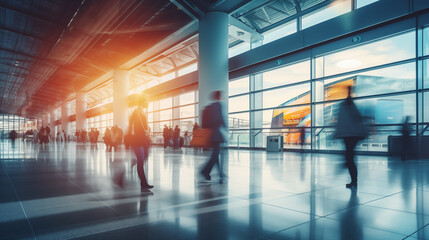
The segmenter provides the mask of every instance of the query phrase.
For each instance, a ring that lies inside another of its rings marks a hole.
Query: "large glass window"
[[[229,96],[231,96],[243,93],[247,93],[249,90],[249,77],[244,77],[246,78],[242,78],[235,80],[229,81],[229,86],[228,88],[229,92]]]
[[[159,101],[160,103],[160,109],[163,109],[172,108],[172,98],[170,97],[168,98],[166,98]]]
[[[378,0],[357,0],[357,4],[356,2],[357,8],[360,8],[375,2],[380,1]]]
[[[348,12],[351,11],[351,0],[336,0],[331,4],[326,7],[320,9],[303,16],[302,19],[302,28],[305,29],[307,28],[336,17]]]
[[[333,75],[366,68],[390,63],[412,58],[415,58],[415,32],[413,31],[401,35],[381,40],[367,44],[320,57],[316,59],[316,77],[321,77]]]
[[[356,46],[351,43],[351,47],[317,56],[298,62],[290,63],[278,68],[255,74],[255,89],[248,91],[248,77],[230,82],[229,115],[229,140],[231,146],[246,145],[248,135],[255,147],[266,147],[266,136],[275,135],[283,136],[285,148],[301,148],[300,143],[304,141],[304,148],[327,150],[341,150],[345,148],[342,141],[333,137],[340,104],[347,96],[347,88],[352,86],[352,93],[356,106],[367,123],[372,125],[369,137],[359,143],[356,149],[363,151],[387,151],[387,138],[392,135],[400,135],[400,129],[405,117],[410,115],[412,124],[416,122],[416,89],[416,69],[423,65],[423,93],[421,93],[423,100],[420,110],[423,121],[429,121],[429,111],[425,111],[429,103],[429,60],[423,59],[421,65],[416,65],[416,46],[415,31],[408,31]],[[429,31],[425,29],[421,43],[425,54],[429,54]],[[347,3],[349,8],[350,1],[337,1],[341,4]],[[318,50],[323,50],[323,46],[317,46]],[[316,75],[311,79],[312,71]],[[250,99],[254,99],[250,107]]]
[[[415,62],[404,64],[365,72],[357,73],[352,75],[318,81],[315,83],[316,101],[329,101],[341,99],[345,99],[347,96],[347,87],[352,86],[352,90],[355,97],[359,97],[372,95],[406,91],[412,90],[416,88],[415,73]]]
[[[229,108],[229,112],[236,112],[249,110],[249,95],[243,95],[245,96],[231,97],[229,98],[229,102],[228,106]]]
[[[427,28],[423,29],[423,54],[425,55],[429,55],[429,27],[425,27]]]
[[[429,123],[429,92],[425,92],[423,96],[424,100],[423,101],[423,105],[422,109],[424,109],[424,115],[423,122]]]
[[[234,147],[249,147],[250,141],[250,135],[248,130],[246,131],[230,131],[229,136],[229,146]]]
[[[302,84],[294,86],[264,91],[263,94],[263,108],[271,108],[285,106],[289,106],[301,104],[310,103],[310,83],[305,83],[307,84]]]
[[[297,32],[297,25],[296,20],[292,20],[294,21],[288,22],[288,23],[276,28],[263,33],[262,35],[264,36],[263,43],[264,44],[266,44],[276,40]]]
[[[263,89],[294,83],[306,80],[310,80],[310,61],[305,61],[303,62],[297,63],[284,67],[266,72],[263,73]]]
[[[232,129],[249,129],[250,125],[249,112],[244,112],[246,113],[230,114],[229,115],[229,120],[228,118],[229,124],[229,128]]]
[[[194,105],[190,105],[188,106],[184,106],[180,107],[180,118],[187,118],[194,117],[195,115],[195,107]]]
[[[195,92],[193,91],[188,93],[182,94],[180,96],[180,105],[185,105],[195,103]]]
[[[160,121],[171,120],[172,118],[172,110],[170,109],[168,110],[164,110],[159,112],[160,116]]]

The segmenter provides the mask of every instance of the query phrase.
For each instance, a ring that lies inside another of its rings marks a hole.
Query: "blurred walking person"
[[[299,131],[300,131],[300,140],[301,150],[302,154],[304,152],[305,142],[306,136],[306,132],[305,127],[301,127]]]
[[[130,119],[128,132],[131,137],[132,135],[131,141],[137,160],[137,169],[138,175],[140,179],[141,189],[146,190],[154,187],[148,184],[146,176],[144,170],[144,162],[148,159],[150,140],[149,133],[149,129],[146,116],[143,110],[144,107],[147,106],[147,98],[143,95],[139,95],[138,106],[133,112]]]
[[[168,147],[169,143],[169,130],[167,126],[168,125],[164,125],[163,134],[164,145],[164,149],[166,149]]]
[[[17,132],[14,130],[12,130],[9,134],[9,138],[10,138],[12,142],[12,146],[13,148],[15,144],[15,140],[17,139]]]
[[[180,147],[180,128],[176,125],[173,131],[173,148],[175,149],[179,149]]]
[[[354,150],[356,146],[359,141],[365,139],[368,133],[367,127],[364,124],[363,119],[356,106],[352,98],[351,93],[352,89],[350,85],[348,88],[348,97],[340,105],[338,117],[338,122],[336,128],[335,137],[343,139],[346,149],[345,153],[346,165],[350,174],[351,178],[351,182],[345,185],[349,188],[357,187],[357,178],[358,174],[356,165],[354,161]]]
[[[203,128],[208,128],[212,130],[211,138],[212,148],[213,148],[211,156],[209,160],[200,173],[208,181],[212,180],[210,174],[215,163],[218,167],[220,177],[220,181],[223,182],[224,176],[223,170],[219,161],[220,150],[221,148],[221,144],[225,142],[225,138],[222,132],[222,128],[226,128],[225,120],[223,114],[222,105],[220,101],[222,96],[222,91],[216,91],[212,93],[212,98],[215,102],[208,106],[206,108],[203,112]]]
[[[106,151],[111,151],[111,132],[109,128],[107,127],[106,127],[103,139],[104,139],[104,142],[106,146]]]
[[[411,134],[411,126],[409,122],[410,121],[410,117],[406,115],[404,123],[402,125],[402,146],[401,159],[404,160],[409,160],[412,146],[411,141],[410,132]]]

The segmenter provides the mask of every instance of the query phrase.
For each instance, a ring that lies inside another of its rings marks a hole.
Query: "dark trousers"
[[[147,149],[142,146],[135,146],[134,149],[137,159],[137,171],[141,182],[141,186],[145,186],[148,185],[144,170],[144,161],[147,159],[148,155],[148,149]]]
[[[169,139],[168,138],[164,138],[164,148],[167,148],[169,143]]]
[[[221,178],[223,178],[223,171],[219,161],[220,148],[220,144],[219,143],[215,143],[213,147],[213,150],[210,159],[201,172],[207,175],[209,175],[211,172],[214,165],[217,164],[219,172]]]
[[[345,155],[346,161],[346,165],[349,171],[351,178],[351,182],[353,183],[357,183],[357,177],[358,171],[357,173],[357,168],[354,161],[354,150],[359,140],[359,138],[355,137],[345,137],[344,140],[345,145],[346,149]]]

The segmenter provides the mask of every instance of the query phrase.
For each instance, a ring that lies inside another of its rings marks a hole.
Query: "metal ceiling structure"
[[[245,29],[247,40],[240,39],[239,35],[230,33],[230,46],[248,40],[250,35],[254,36],[269,30],[318,7],[332,3],[335,0],[172,0],[26,0],[16,1],[0,0],[0,93],[0,113],[10,113],[30,117],[35,117],[57,106],[69,96],[85,87],[90,83],[151,49],[183,27],[198,20],[208,11],[223,11],[229,13],[235,22],[233,29]],[[165,75],[198,62],[198,33],[183,41],[178,41],[174,47],[160,53],[148,61],[143,58],[141,63],[133,67],[130,87],[136,87],[161,78]],[[111,79],[90,90],[88,97],[88,108],[112,96]]]
[[[258,32],[262,33],[278,26],[287,22],[292,18],[296,18],[298,16],[314,10],[321,7],[335,2],[340,2],[341,0],[272,0],[268,1],[265,1],[265,3],[254,6],[254,8],[249,10],[249,9],[242,11],[237,11],[232,14],[233,17],[241,21]]]
[[[18,114],[29,117],[35,116],[56,106],[69,95],[77,91],[94,79],[115,68],[144,51],[185,25],[189,23],[192,19],[168,0],[106,0],[102,1],[92,0],[30,0],[16,1],[0,0],[0,93],[0,112]]]

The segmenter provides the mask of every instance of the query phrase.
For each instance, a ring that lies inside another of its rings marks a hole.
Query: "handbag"
[[[194,147],[203,148],[211,147],[213,145],[211,140],[213,131],[212,129],[204,128],[200,129],[196,129],[193,133],[192,140],[190,141],[190,145]]]
[[[149,146],[151,143],[150,135],[149,137],[146,130],[143,136],[138,135],[129,133],[129,141],[131,146],[138,146],[149,147]],[[139,112],[138,116],[141,124],[143,127],[144,125]]]

